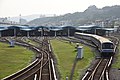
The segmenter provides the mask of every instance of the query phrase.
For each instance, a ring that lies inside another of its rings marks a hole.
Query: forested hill
[[[120,6],[118,5],[112,6],[108,6],[104,7],[101,9],[97,8],[94,4],[93,6],[89,6],[84,12],[80,12],[70,13],[63,15],[59,16],[51,17],[38,18],[33,20],[28,23],[28,24],[33,25],[62,25],[66,24],[78,26],[78,25],[82,25],[87,22],[91,21],[100,20],[111,19],[120,18]]]

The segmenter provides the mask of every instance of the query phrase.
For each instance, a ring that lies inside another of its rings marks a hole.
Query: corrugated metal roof
[[[77,27],[71,26],[60,26],[64,29],[65,28],[75,28]]]
[[[34,29],[26,28],[24,29],[20,29],[26,31],[30,31]]]
[[[103,28],[95,25],[86,25],[84,26],[79,26],[76,28],[83,28],[85,29],[88,28],[86,29],[91,28]]]
[[[90,30],[88,27],[88,29],[76,28],[76,30],[84,31],[89,30]]]
[[[0,31],[7,30],[9,25],[0,25]]]
[[[104,30],[109,31],[114,31],[114,28],[104,28]]]
[[[49,29],[52,31],[58,31],[63,29]]]
[[[58,27],[56,27],[52,26],[54,27],[49,27],[49,30],[53,31],[57,31],[62,30],[62,27],[56,26]]]
[[[20,30],[28,31],[35,30],[35,27],[23,26],[19,26],[20,28]]]
[[[0,25],[0,27],[8,27],[12,25],[10,25]]]
[[[7,30],[9,28],[0,28],[0,31]]]

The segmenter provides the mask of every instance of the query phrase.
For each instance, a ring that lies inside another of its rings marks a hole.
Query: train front
[[[107,43],[102,43],[101,48],[101,52],[102,56],[107,57],[114,55],[115,51],[114,46],[115,48],[114,43],[110,42],[105,42]]]

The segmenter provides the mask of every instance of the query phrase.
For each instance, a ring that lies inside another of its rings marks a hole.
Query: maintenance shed
[[[69,26],[61,26],[63,30],[62,32],[62,36],[74,36],[74,35],[76,28],[77,27]]]

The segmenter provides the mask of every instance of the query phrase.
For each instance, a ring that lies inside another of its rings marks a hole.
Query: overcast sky
[[[21,14],[23,16],[34,14],[57,14],[57,15],[69,13],[79,12],[83,12],[86,9],[91,5],[95,5],[99,8],[101,8],[105,6],[107,6],[120,5],[120,0],[0,0],[0,17],[8,17],[19,16]]]

